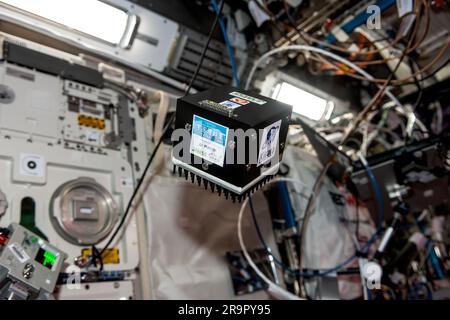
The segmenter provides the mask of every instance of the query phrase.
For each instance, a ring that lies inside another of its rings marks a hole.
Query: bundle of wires
[[[243,238],[242,229],[242,224],[243,216],[248,203],[249,204],[253,220],[257,233],[259,239],[268,256],[271,256],[274,262],[286,272],[298,277],[323,277],[337,272],[359,257],[360,253],[366,254],[370,247],[375,242],[379,232],[375,232],[372,236],[360,250],[360,252],[356,253],[334,267],[316,272],[303,272],[302,269],[297,270],[293,270],[289,268],[281,261],[273,255],[263,236],[257,220],[251,196],[249,196],[243,203],[239,212],[237,230],[240,246],[246,260],[260,278],[267,283],[269,292],[270,292],[280,299],[299,299],[299,297],[294,295],[272,281],[259,269],[249,254]],[[299,180],[288,178],[277,178],[269,183],[273,183],[281,181],[286,181],[304,186],[304,183]]]
[[[387,89],[396,72],[400,66],[410,47],[414,39],[413,37],[410,37],[407,47],[403,50],[402,54],[395,67],[391,72],[389,76],[377,93],[362,111],[358,115],[356,119],[339,144],[337,148],[338,149],[343,146],[353,133],[364,118],[378,103],[385,92],[388,93]],[[336,154],[330,158],[330,159],[323,169],[316,181],[313,188],[313,191],[309,199],[304,213],[304,217],[300,232],[300,241],[298,257],[300,270],[302,265],[302,253],[303,239],[310,216],[311,211],[313,210],[316,197],[319,193],[327,172],[335,160]],[[304,293],[304,284],[303,277],[300,277],[301,287]],[[378,203],[379,207],[385,204]],[[369,166],[365,166],[366,170]]]
[[[279,48],[295,44],[299,40],[309,45],[314,45],[342,54],[350,55],[348,59],[360,67],[385,64],[390,61],[399,59],[395,54],[390,57],[378,60],[360,61],[353,60],[357,57],[364,56],[368,57],[389,50],[397,50],[395,46],[400,43],[401,37],[398,37],[387,45],[373,50],[366,50],[356,51],[349,49],[320,40],[308,33],[298,28],[295,19],[290,15],[287,2],[284,0],[285,12],[288,18],[292,31],[287,34],[283,34],[283,40],[274,45]],[[415,12],[409,13],[415,15],[415,25],[411,35],[411,39],[419,38],[417,42],[413,45],[409,46],[404,50],[397,51],[406,51],[406,55],[413,53],[423,42],[429,33],[431,20],[430,13],[430,4],[425,0],[421,0]],[[427,71],[433,68],[436,64],[445,54],[450,44],[450,40],[446,39],[441,48],[434,58],[425,66],[412,73],[408,76],[402,79],[391,79],[390,85],[396,86],[400,86],[408,84],[415,84],[415,81],[408,81],[420,75],[421,76]],[[385,83],[387,79],[368,79],[360,75],[355,74],[347,71],[355,69],[342,68],[341,66],[326,59],[320,54],[313,53],[308,59],[321,62],[349,77],[374,83],[381,84]],[[268,10],[267,4],[264,6],[260,4],[260,8],[266,12],[271,18],[274,23],[274,27],[281,32],[277,24],[279,20],[278,16]],[[429,78],[439,70],[448,64],[448,60],[421,80],[422,81]],[[425,26],[421,29],[418,24],[422,19],[422,15],[425,15]],[[405,19],[408,15],[404,15],[401,19]]]
[[[390,91],[389,88],[390,83],[395,81],[393,79],[404,58],[410,50],[419,25],[418,19],[416,19],[414,30],[408,41],[408,43],[404,50],[395,67],[391,72],[388,78],[381,81],[376,81],[380,79],[375,79],[355,64],[348,60],[335,54],[322,49],[306,45],[290,45],[272,50],[265,54],[259,59],[255,63],[247,80],[246,88],[249,88],[253,76],[260,64],[272,55],[287,51],[307,51],[319,54],[322,56],[326,56],[346,65],[361,75],[366,80],[376,83],[380,83],[378,92],[361,112],[359,113],[351,127],[344,136],[338,148],[344,144],[350,137],[367,114],[374,109],[385,93],[396,105],[403,109],[402,105]],[[336,155],[334,155],[325,166],[314,184],[313,189],[304,213],[304,217],[300,232],[300,239],[304,236],[309,217],[314,205],[315,199],[319,192],[324,181],[327,172],[331,165],[335,160]],[[379,187],[369,167],[366,162],[365,168],[375,191],[380,213],[379,230],[384,219],[383,209],[384,205]],[[442,55],[448,47],[450,41],[446,42],[437,57],[432,61],[439,60]],[[301,265],[302,247],[303,241],[300,240],[299,251],[298,255],[299,261],[299,270],[302,270]],[[300,273],[301,286],[303,289],[303,275]],[[294,25],[294,28],[301,38],[302,35]],[[425,10],[427,11],[428,7],[427,3],[423,2]],[[415,75],[405,79],[399,82],[407,80]]]

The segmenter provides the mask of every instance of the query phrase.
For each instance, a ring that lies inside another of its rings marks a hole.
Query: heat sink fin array
[[[202,185],[205,190],[211,189],[209,190],[213,193],[215,193],[219,196],[224,196],[226,200],[231,199],[233,203],[238,202],[240,203],[246,199],[250,195],[251,195],[263,187],[267,183],[275,177],[275,175],[268,175],[264,177],[250,188],[241,194],[236,193],[202,177],[179,166],[173,165],[173,173],[174,175],[178,174],[179,177],[184,177],[186,181],[190,181],[194,184],[197,184],[200,188]]]

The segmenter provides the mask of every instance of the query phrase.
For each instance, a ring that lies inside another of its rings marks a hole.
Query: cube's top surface
[[[233,87],[217,87],[198,93],[180,98],[181,101],[228,117],[252,127],[269,119],[279,116],[280,118],[285,115],[290,115],[292,111],[292,106],[280,102],[253,92]]]

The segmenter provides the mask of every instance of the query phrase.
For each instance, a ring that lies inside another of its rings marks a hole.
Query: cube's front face
[[[225,195],[229,190],[232,195],[241,195],[264,182],[268,178],[276,174],[283,152],[291,115],[292,107],[264,97],[235,88],[225,87],[211,90],[179,99],[177,104],[176,119],[176,130],[173,136],[174,146],[172,158],[174,165],[179,166],[179,174],[191,179],[199,184],[203,181],[206,189],[209,183],[212,189],[217,186],[219,190],[224,189]]]

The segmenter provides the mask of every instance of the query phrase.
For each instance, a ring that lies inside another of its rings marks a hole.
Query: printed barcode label
[[[29,260],[30,258],[23,248],[17,243],[13,243],[8,246],[11,251],[20,262],[21,263],[23,263]]]

